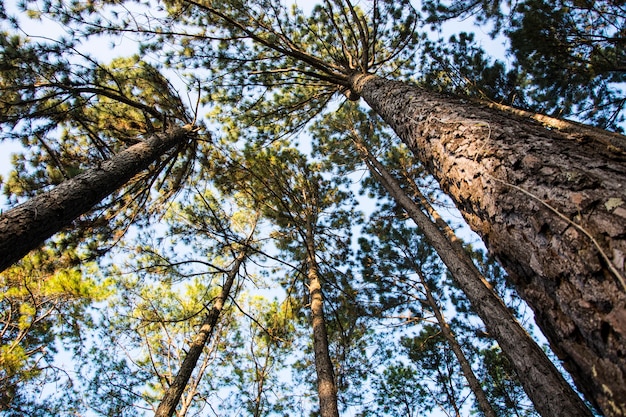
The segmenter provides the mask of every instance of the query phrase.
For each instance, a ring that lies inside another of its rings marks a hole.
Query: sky
[[[505,46],[502,40],[492,40],[487,34],[485,30],[474,27],[470,21],[453,21],[445,26],[441,33],[433,33],[434,38],[440,37],[446,39],[452,34],[462,31],[474,31],[481,45],[492,55],[504,59]],[[111,48],[111,41],[104,39],[96,41],[90,41],[88,45],[83,45],[87,50],[105,62],[115,57],[128,55],[135,52],[135,46],[130,40],[116,43],[115,48]],[[41,35],[50,36],[60,31],[57,23],[52,21],[32,22],[27,19],[22,19],[23,26],[27,34],[33,36]],[[8,142],[0,142],[0,175],[5,176],[9,172],[11,153],[18,151],[21,146]],[[296,0],[296,4],[306,11],[310,10],[317,1],[305,0]],[[463,234],[464,239],[469,239],[477,244],[480,240],[465,227]],[[450,210],[446,216],[461,223],[461,216],[454,210]],[[9,0],[5,6],[10,15],[15,12],[14,4]],[[0,194],[0,209],[7,209],[5,196]]]
[[[43,18],[39,21],[29,19],[17,9],[16,4],[13,0],[5,0],[4,5],[8,15],[15,16],[18,18],[24,35],[35,38],[37,37],[56,38],[62,35],[63,31],[60,24],[46,17]],[[98,39],[95,38],[90,40],[88,44],[83,45],[85,50],[105,62],[107,62],[116,57],[129,55],[135,52],[136,46],[129,40],[122,42],[118,41],[115,45],[112,45],[110,40],[102,38]],[[15,141],[7,141],[0,137],[0,177],[6,178],[12,167],[11,159],[13,154],[20,151],[23,147]],[[7,200],[3,192],[1,192],[2,185],[0,185],[0,209],[8,209]],[[4,30],[8,29],[8,23],[0,20],[0,30]]]
[[[470,18],[465,20],[454,20],[444,26],[441,32],[431,32],[431,38],[436,39],[448,39],[452,34],[456,34],[462,31],[474,32],[479,43],[492,56],[501,60],[505,60],[505,42],[501,39],[490,39],[486,29],[473,26]],[[108,62],[113,58],[130,55],[137,52],[137,47],[135,42],[128,38],[116,39],[113,44],[110,39],[102,38],[94,38],[82,45],[84,50],[104,62]],[[25,17],[18,10],[13,0],[8,0],[4,3],[8,14],[18,16],[20,23],[25,34],[34,37],[41,36],[51,38],[61,35],[63,32],[59,23],[44,17],[41,21],[34,21]],[[0,177],[6,178],[11,168],[11,155],[21,149],[20,144],[10,141],[4,141],[0,140]],[[315,4],[319,4],[319,0],[294,0],[295,4],[307,13],[311,11]],[[8,209],[5,194],[0,194],[0,209]],[[5,22],[0,21],[0,30],[7,27]],[[420,8],[416,4],[416,9]]]

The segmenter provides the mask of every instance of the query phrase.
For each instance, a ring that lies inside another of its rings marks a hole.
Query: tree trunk
[[[415,270],[418,274],[426,296],[427,303],[431,308],[445,339],[455,355],[458,361],[464,376],[471,390],[475,395],[479,408],[485,417],[498,417],[489,402],[480,382],[472,369],[470,364],[452,330],[445,318],[434,297],[421,270],[418,265],[413,265]]]
[[[244,248],[237,257],[233,266],[228,272],[226,280],[218,297],[215,301],[210,311],[203,321],[201,327],[189,346],[189,350],[178,372],[173,381],[166,391],[155,413],[154,417],[172,417],[188,382],[196,366],[198,360],[207,342],[213,333],[227,298],[229,297],[232,286],[247,255]]]
[[[164,133],[154,134],[147,139],[124,150],[99,166],[88,170],[60,184],[50,191],[40,194],[17,206],[0,214],[0,271],[2,271],[42,244],[48,238],[70,224],[73,220],[90,210],[93,206],[125,184],[136,175],[145,169],[159,157],[187,138],[193,132],[190,127],[176,128]]]
[[[312,230],[313,225],[309,225],[307,232],[307,253],[308,275],[313,336],[314,356],[317,379],[320,408],[320,417],[339,417],[337,391],[332,363],[330,358],[328,340],[324,312],[322,291],[318,268],[315,258],[314,240]]]
[[[591,417],[592,414],[542,350],[519,323],[476,267],[457,239],[451,239],[421,211],[418,205],[410,199],[397,182],[369,152],[363,143],[355,142],[373,176],[377,178],[389,193],[405,210],[434,248],[488,330],[495,338],[515,368],[524,389],[540,414],[545,417],[568,416]]]
[[[427,92],[414,86],[369,75],[356,75],[352,78],[353,92],[358,94],[389,124],[451,197],[472,229],[482,237],[488,250],[500,261],[520,294],[534,310],[536,321],[580,389],[607,416],[626,416],[626,281],[624,277],[624,259],[626,255],[626,139],[622,136],[572,123],[552,120],[541,120],[547,127],[516,110],[498,110],[483,104]]]

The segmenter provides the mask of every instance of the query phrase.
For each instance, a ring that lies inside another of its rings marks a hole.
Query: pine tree
[[[225,159],[221,168],[223,178],[218,182],[226,189],[236,190],[262,207],[262,213],[279,228],[275,235],[278,247],[292,258],[298,265],[296,273],[304,278],[307,296],[313,347],[320,415],[327,417],[339,416],[338,392],[334,366],[330,353],[328,331],[328,301],[325,294],[328,290],[330,275],[322,263],[328,263],[327,257],[333,256],[333,247],[344,248],[348,245],[340,233],[349,223],[349,212],[345,213],[342,207],[348,196],[324,179],[320,164],[309,163],[304,155],[280,142],[276,142],[268,147],[252,146],[245,149],[241,158],[230,157],[231,161]]]
[[[180,417],[201,411],[206,404],[197,398],[209,398],[212,406],[228,410],[231,405],[224,401],[217,401],[224,390],[231,390],[246,403],[253,403],[261,410],[269,404],[258,397],[266,394],[262,385],[272,378],[270,371],[251,377],[261,388],[254,401],[242,387],[233,387],[232,374],[239,375],[249,364],[237,355],[248,352],[248,343],[239,334],[245,330],[243,314],[273,317],[269,313],[274,306],[269,302],[261,303],[248,311],[238,312],[248,297],[244,292],[245,282],[251,279],[245,267],[251,257],[259,253],[256,228],[257,216],[249,209],[213,190],[199,190],[197,182],[201,174],[186,191],[189,199],[171,205],[166,215],[167,231],[142,233],[137,239],[137,246],[129,248],[132,255],[122,266],[113,267],[107,272],[115,281],[119,289],[110,300],[98,331],[109,349],[101,349],[99,339],[86,361],[82,360],[82,374],[90,386],[86,393],[94,410],[101,413],[125,413],[140,407],[150,408],[156,415],[175,415]],[[265,337],[264,333],[273,329],[269,319],[256,322],[262,331],[250,343],[261,343],[264,338],[276,356],[270,361],[278,361],[281,354],[274,347],[272,335]],[[104,382],[107,378],[115,383]]]
[[[13,205],[26,195],[31,199],[0,214],[0,270],[5,269],[54,234],[119,190],[124,189],[128,194],[122,193],[99,206],[101,210],[107,208],[112,212],[126,210],[139,211],[150,195],[150,187],[163,173],[176,174],[173,178],[161,178],[160,186],[175,188],[188,172],[189,166],[179,155],[188,153],[187,161],[192,160],[196,149],[197,129],[189,124],[190,118],[177,95],[156,68],[134,58],[114,60],[108,67],[84,57],[85,62],[72,62],[79,59],[66,52],[72,45],[28,42],[21,38],[2,33],[0,39],[0,55],[11,68],[0,75],[0,85],[3,91],[1,124],[12,129],[9,137],[20,140],[25,147],[25,152],[15,157],[16,167],[6,182],[5,189]],[[51,185],[56,185],[53,190],[45,191]]]
[[[169,64],[193,65],[211,70],[210,79],[220,81],[212,98],[221,104],[221,112],[237,119],[229,123],[232,136],[244,132],[259,140],[275,140],[279,135],[296,130],[321,113],[336,93],[343,92],[350,100],[362,99],[393,128],[454,202],[472,228],[482,237],[490,253],[499,259],[522,296],[534,310],[539,325],[581,390],[608,415],[624,414],[626,366],[620,352],[624,337],[622,319],[626,297],[623,256],[626,251],[624,239],[624,137],[573,123],[477,101],[436,94],[406,82],[396,80],[411,74],[415,68],[405,64],[413,57],[418,20],[408,2],[373,2],[364,10],[346,1],[332,1],[315,8],[310,18],[267,1],[208,3],[189,0],[182,4],[173,2],[165,5],[170,18],[164,28],[151,14],[144,15],[151,27],[141,27],[141,19],[121,17],[104,25],[87,19],[95,8],[52,2],[48,10],[82,27],[85,34],[97,31],[142,33],[155,39],[145,50],[160,50],[170,42],[166,57]],[[467,2],[469,11],[482,2]]]

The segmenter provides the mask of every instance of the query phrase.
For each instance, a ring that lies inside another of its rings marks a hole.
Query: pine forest
[[[0,416],[223,417],[470,417],[626,417],[626,103],[626,1],[613,0],[0,0]]]

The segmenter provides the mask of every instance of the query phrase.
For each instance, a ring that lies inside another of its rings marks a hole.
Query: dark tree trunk
[[[215,301],[210,311],[205,318],[198,332],[190,344],[188,352],[178,372],[173,381],[166,391],[155,413],[155,417],[172,417],[183,393],[188,383],[205,346],[213,333],[225,303],[230,294],[232,286],[246,257],[246,252],[242,251],[237,257],[233,266],[228,272],[226,279],[219,296]]]
[[[188,128],[176,128],[164,133],[154,134],[149,138],[126,149],[95,168],[86,171],[60,184],[50,191],[40,194],[0,215],[0,271],[5,269],[39,246],[47,239],[70,224],[73,220],[90,210],[93,206],[125,184],[166,152],[188,138],[192,130]]]
[[[362,143],[355,143],[374,177],[378,179],[393,198],[402,206],[409,216],[417,225],[427,240],[434,248],[488,330],[494,337],[515,368],[519,379],[538,412],[545,417],[569,416],[591,417],[591,413],[571,387],[537,344],[519,323],[476,267],[469,256],[451,230],[437,226],[402,189],[400,185],[367,149]]]
[[[624,261],[626,254],[626,142],[624,137],[577,124],[560,121],[547,127],[513,109],[506,111],[491,108],[487,105],[427,92],[414,86],[369,75],[355,75],[352,80],[354,93],[359,94],[395,131],[439,182],[442,188],[454,201],[468,223],[483,239],[488,250],[499,259],[520,294],[534,310],[536,321],[580,389],[608,416],[626,416],[626,286],[624,276]]]

